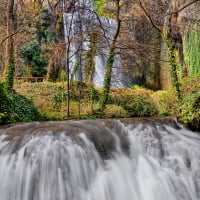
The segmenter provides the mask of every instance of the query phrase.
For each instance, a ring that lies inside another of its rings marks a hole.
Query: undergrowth
[[[179,102],[172,87],[167,90],[153,91],[140,87],[114,89],[112,88],[109,95],[108,105],[106,106],[104,118],[144,117],[148,117],[157,116],[161,117],[166,116],[177,116],[179,120],[196,130],[200,130],[200,78],[194,77],[196,78],[184,78],[181,84],[182,98]],[[15,84],[15,88],[16,92],[13,92],[8,95],[5,91],[1,82],[0,87],[0,97],[2,102],[0,109],[0,123],[7,122],[45,120],[63,120],[67,119],[67,88],[66,83],[62,82],[54,83],[50,82],[36,83],[28,83],[19,83]],[[97,119],[99,115],[94,113],[98,106],[99,100],[102,90],[80,82],[75,82],[70,85],[69,97],[70,97],[69,107],[70,115],[68,119]]]

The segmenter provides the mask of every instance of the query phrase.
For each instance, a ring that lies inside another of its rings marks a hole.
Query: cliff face
[[[199,21],[200,17],[200,3],[197,1],[193,1],[173,0],[168,7],[167,14],[163,26],[169,40],[171,41],[176,53],[176,61],[178,68],[182,75],[180,76],[185,76],[198,74],[200,71],[200,59],[198,53],[200,49],[199,45],[200,41],[200,36],[199,32],[200,30],[199,25],[200,25]],[[164,43],[162,43],[161,54],[161,68],[160,72],[161,88],[165,89],[170,86],[170,68],[168,62],[164,62],[168,60],[168,53],[166,47]]]

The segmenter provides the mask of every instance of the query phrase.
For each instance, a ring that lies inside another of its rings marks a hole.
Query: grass
[[[44,119],[49,119],[58,120],[67,119],[67,100],[66,93],[67,89],[66,87],[66,83],[60,82],[56,83],[48,82],[40,82],[36,83],[24,82],[17,82],[14,87],[16,91],[25,96],[32,99],[36,107],[44,117]],[[70,95],[70,118],[94,118],[97,116],[93,116],[93,112],[98,106],[98,98],[101,93],[101,89],[97,88],[93,88],[93,93],[95,93],[95,98],[90,95],[90,88],[85,87],[80,94],[77,88],[72,88]],[[130,115],[123,107],[120,103],[124,101],[124,99],[129,98],[133,99],[136,95],[146,99],[152,98],[153,91],[138,87],[137,88],[111,89],[109,100],[109,104],[106,106],[105,113],[105,118],[116,118],[129,117]]]
[[[137,86],[138,87],[126,88],[111,88],[108,105],[106,106],[104,118],[123,118],[132,116],[136,117],[149,116],[155,116],[159,117],[168,116],[176,116],[187,121],[191,125],[193,118],[187,116],[193,115],[198,118],[199,108],[195,107],[199,103],[198,96],[200,88],[200,77],[195,78],[184,78],[181,83],[183,100],[180,102],[177,101],[174,90],[171,87],[167,90],[154,91]],[[35,106],[39,111],[43,117],[44,120],[63,120],[67,119],[67,90],[66,83],[60,82],[56,83],[48,82],[33,83],[27,82],[19,82],[14,85],[16,91],[32,100]],[[98,107],[98,101],[102,91],[100,88],[93,88],[93,87],[78,83],[74,83],[70,91],[70,115],[69,119],[95,119],[99,117],[93,114]],[[188,101],[192,109],[188,110],[187,107]],[[194,110],[192,103],[194,100]],[[196,124],[200,122],[197,119],[197,123]]]

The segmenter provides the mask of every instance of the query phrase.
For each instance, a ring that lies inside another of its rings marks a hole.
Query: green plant
[[[180,117],[183,122],[192,128],[199,130],[200,130],[200,89],[193,93],[191,93],[189,94],[184,97],[181,103],[180,110]]]
[[[14,91],[11,95],[10,93],[11,105],[12,113],[11,117],[11,121],[13,122],[24,121],[22,122],[32,121],[36,121],[40,120],[40,116],[39,113],[35,107],[31,99],[29,99],[26,97],[19,94],[15,92]]]
[[[127,110],[131,117],[146,117],[155,116],[158,112],[156,107],[154,103],[151,99],[147,100],[148,99],[143,99],[140,97],[133,97],[133,99],[131,99],[126,102],[120,105],[126,110]]]
[[[189,75],[196,75],[200,73],[200,67],[199,69],[200,63],[200,58],[199,54],[200,48],[200,26],[197,24],[195,24],[193,29],[186,30],[185,34],[184,35],[184,56],[185,66]]]
[[[0,82],[0,124],[8,123],[10,118],[10,113],[11,111],[10,106],[11,102],[7,95],[5,90],[4,83],[2,82]]]
[[[23,60],[24,58],[24,63],[28,66],[30,67],[31,75],[34,76],[42,76],[46,74],[46,68],[47,64],[48,64],[46,59],[42,53],[40,48],[40,44],[38,41],[34,40],[21,47],[20,51],[20,55]]]
[[[67,99],[65,89],[63,86],[58,86],[56,87],[55,88],[55,89],[53,93],[52,99],[53,105],[53,107],[57,110],[61,109],[62,106],[65,101],[66,103],[66,97]]]
[[[172,115],[174,116],[178,115],[178,108],[177,99],[174,90],[171,88],[165,91],[159,91],[155,92],[152,96],[153,100],[155,103],[158,110],[160,116],[168,116]]]

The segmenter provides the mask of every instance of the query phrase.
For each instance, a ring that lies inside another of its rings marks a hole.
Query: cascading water
[[[124,200],[196,200],[200,199],[200,136],[180,126],[173,121],[153,120],[144,120],[136,122],[129,120],[99,120],[97,121],[83,121],[28,123],[15,125],[8,127],[4,127],[0,129],[0,200]]]
[[[92,58],[95,64],[95,70],[93,80],[93,85],[102,87],[103,85],[104,76],[107,58],[110,44],[113,38],[113,35],[116,29],[116,21],[112,19],[108,19],[104,17],[98,15],[94,12],[93,7],[91,0],[78,0],[75,4],[69,11],[63,14],[63,22],[64,26],[65,40],[67,47],[68,51],[66,56],[68,60],[68,66],[71,78],[72,79],[83,81],[85,77],[86,60],[86,56],[90,42],[91,42],[88,34],[92,32],[98,32],[99,39],[97,42],[97,51],[96,55]],[[112,79],[111,84],[115,87],[122,87],[128,84],[124,81],[126,79],[120,68],[121,64],[120,56],[116,54],[114,63]]]

